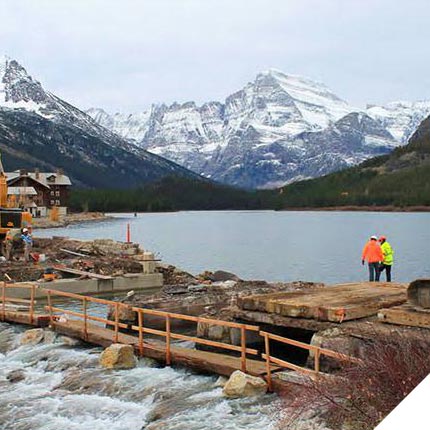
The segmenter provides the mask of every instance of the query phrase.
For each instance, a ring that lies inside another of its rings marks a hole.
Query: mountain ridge
[[[118,187],[138,186],[143,183],[171,175],[182,175],[198,179],[198,175],[172,162],[150,153],[103,127],[87,114],[43,88],[40,82],[32,78],[17,61],[4,57],[0,61],[0,149],[9,156],[5,161],[6,168],[11,169],[21,167],[29,168],[44,167],[51,169],[62,168],[69,174],[76,185],[102,187],[114,182]]]
[[[87,112],[106,127],[136,143],[151,152],[172,160],[202,175],[227,184],[249,188],[265,188],[279,186],[302,179],[322,175],[355,165],[370,157],[384,154],[403,144],[425,115],[430,114],[430,102],[404,103],[400,102],[360,109],[349,105],[321,83],[295,75],[289,75],[274,69],[258,74],[254,81],[248,83],[241,89],[226,97],[224,102],[208,102],[198,105],[193,102],[153,105],[149,110],[136,114],[110,114],[98,109],[92,109]],[[357,127],[338,127],[354,113],[358,117],[365,114],[366,121],[356,121]],[[318,166],[317,149],[321,160]]]

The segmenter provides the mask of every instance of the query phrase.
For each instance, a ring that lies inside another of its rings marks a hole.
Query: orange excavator
[[[31,232],[32,214],[20,208],[13,207],[13,201],[8,200],[8,191],[7,178],[3,168],[0,153],[0,241],[2,254],[5,255],[5,240],[13,240],[13,236],[17,234],[22,228],[28,228]]]

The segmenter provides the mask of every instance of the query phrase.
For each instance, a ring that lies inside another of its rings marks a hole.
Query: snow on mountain
[[[124,137],[130,138],[149,151],[170,159],[202,175],[231,184],[246,187],[271,187],[300,179],[322,175],[360,162],[367,158],[388,152],[397,146],[406,143],[407,138],[425,116],[429,114],[430,102],[406,104],[398,103],[380,107],[373,106],[366,110],[353,107],[337,96],[323,84],[310,79],[286,74],[274,69],[257,74],[256,79],[228,97],[223,103],[211,102],[198,106],[193,102],[157,105],[143,113],[127,115],[120,114],[110,115],[98,108],[87,112],[101,124]]]
[[[397,102],[393,102],[383,106],[368,106],[367,110],[367,114],[382,124],[392,135],[396,140],[402,144],[406,144],[408,140],[424,119],[430,115],[430,101],[423,101],[411,102],[399,101]]]
[[[61,167],[68,171],[75,183],[88,186],[110,186],[114,183],[119,187],[134,186],[170,175],[198,176],[180,166],[146,151],[141,147],[102,126],[89,115],[66,102],[43,88],[40,82],[32,78],[18,62],[7,57],[0,57],[0,149],[8,153],[9,164],[18,167],[37,167],[44,166],[49,170]],[[139,117],[139,128],[146,119]]]

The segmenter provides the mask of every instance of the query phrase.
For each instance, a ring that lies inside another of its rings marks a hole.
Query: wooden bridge
[[[283,384],[277,373],[287,369],[314,377],[320,376],[320,357],[324,355],[342,361],[357,362],[355,358],[336,352],[263,331],[258,326],[193,316],[131,306],[120,302],[49,289],[41,288],[36,285],[26,284],[24,285],[1,283],[0,319],[5,322],[25,324],[40,327],[48,326],[59,333],[84,340],[86,342],[106,347],[114,343],[118,343],[132,345],[138,355],[152,358],[169,365],[174,364],[186,366],[196,370],[228,376],[237,369],[251,375],[261,377],[266,380],[270,391],[280,388]],[[173,332],[170,325],[173,320],[177,320],[228,327],[237,330],[240,334],[240,344],[236,345]],[[302,367],[271,355],[271,341],[276,341],[309,351],[314,357],[314,369]],[[247,336],[250,332],[258,333],[264,343],[264,352],[260,354],[258,350],[247,347]],[[174,341],[187,341],[212,347],[213,349],[230,351],[237,355],[226,354],[221,352],[210,352],[186,347]],[[90,309],[92,304],[102,305],[113,308],[113,320],[94,315],[95,311]],[[137,313],[137,325],[120,322],[121,306]],[[54,305],[54,298],[79,302],[81,311],[66,309]],[[164,319],[165,330],[159,330],[145,326],[145,318],[150,316]],[[29,288],[29,299],[8,298],[8,291],[14,288]],[[39,308],[35,299],[36,292],[45,294],[47,304]],[[127,334],[120,330],[125,329]],[[162,338],[158,340],[153,337]]]

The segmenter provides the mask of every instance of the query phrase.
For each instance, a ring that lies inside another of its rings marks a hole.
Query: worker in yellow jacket
[[[380,236],[379,240],[383,256],[383,258],[382,262],[380,266],[380,275],[385,269],[386,275],[386,280],[387,282],[391,282],[391,270],[394,260],[393,256],[394,252],[391,246],[387,241],[385,236]]]

